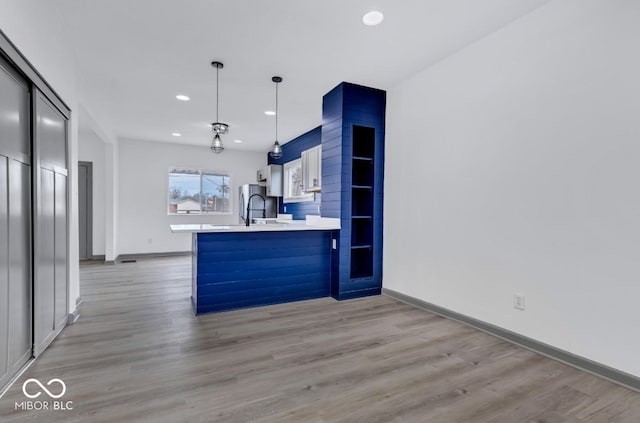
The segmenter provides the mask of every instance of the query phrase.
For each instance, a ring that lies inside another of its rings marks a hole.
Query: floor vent
[[[124,263],[135,263],[138,261],[135,259],[123,259],[119,262]]]

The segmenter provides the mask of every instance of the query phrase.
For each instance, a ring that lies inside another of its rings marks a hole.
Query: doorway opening
[[[93,251],[92,247],[93,233],[93,224],[92,220],[93,212],[92,208],[93,202],[92,196],[93,184],[93,176],[92,174],[93,162],[78,161],[78,193],[79,233],[79,256],[80,260],[89,260],[93,259]]]

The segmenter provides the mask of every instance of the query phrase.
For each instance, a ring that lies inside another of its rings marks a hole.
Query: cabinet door
[[[310,151],[306,150],[301,152],[301,161],[302,183],[302,191],[307,193],[309,187],[308,183],[309,179],[309,152]]]
[[[281,165],[269,165],[264,173],[266,182],[266,192],[267,196],[275,197],[279,197],[283,195],[283,182],[282,178],[283,172]]]
[[[303,180],[304,190],[307,192],[315,192],[320,191],[321,185],[321,145],[304,151],[303,150],[302,155]]]
[[[314,187],[320,192],[321,186],[322,174],[322,167],[321,163],[322,159],[322,145],[315,147],[315,155],[314,159],[315,165],[315,177],[313,181],[314,183]]]

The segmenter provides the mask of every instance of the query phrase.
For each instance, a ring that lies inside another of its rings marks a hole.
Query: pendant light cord
[[[278,87],[279,83],[276,83],[276,113],[275,126],[276,138],[275,140],[277,143],[278,139]]]
[[[216,122],[219,122],[219,67],[216,67]]]

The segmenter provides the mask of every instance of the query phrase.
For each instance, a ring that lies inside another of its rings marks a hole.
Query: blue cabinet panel
[[[385,91],[343,82],[323,97],[323,123],[322,134],[323,156],[323,191],[322,206],[323,214],[341,218],[341,228],[338,249],[332,252],[331,277],[331,295],[339,300],[379,294],[382,283],[382,235],[384,144],[386,95]]]
[[[199,293],[200,297],[217,296],[210,301],[221,301],[225,300],[225,296],[230,294],[253,293],[259,291],[266,295],[270,289],[276,290],[290,290],[296,287],[305,286],[312,286],[316,289],[325,289],[328,283],[327,274],[330,269],[322,269],[326,272],[307,273],[307,274],[294,273],[286,275],[278,274],[278,277],[257,277],[252,279],[232,280],[223,282],[206,284],[200,287],[201,291]]]
[[[342,170],[342,166],[341,162],[334,160],[335,161],[330,161],[325,164],[322,165],[323,179],[326,175],[326,177],[330,177],[336,175],[341,175]],[[324,183],[324,178],[323,181]],[[323,191],[324,193],[324,188]]]
[[[381,287],[376,288],[366,289],[361,290],[349,291],[340,291],[337,296],[331,295],[335,298],[341,301],[375,295],[381,295]]]
[[[197,314],[201,314],[227,311],[239,309],[270,305],[296,301],[309,300],[309,299],[322,298],[329,295],[323,291],[306,291],[302,292],[279,293],[276,295],[262,297],[260,303],[256,304],[254,300],[250,297],[222,303],[207,303],[203,302],[202,305],[197,306]]]
[[[335,165],[342,164],[341,157],[342,159],[343,150],[340,148],[332,148],[325,151],[324,149],[322,152],[322,160],[327,161],[327,165]],[[323,171],[325,168],[323,165]]]
[[[334,126],[334,128],[328,129],[323,128],[321,135],[323,146],[327,145],[328,146],[337,146],[341,145],[342,129],[342,120],[336,120]]]
[[[332,231],[278,231],[272,232],[237,233],[202,233],[195,235],[194,260],[194,273],[193,302],[197,314],[314,298],[325,297],[330,294],[331,251],[331,241]]]
[[[358,290],[371,289],[375,288],[379,286],[378,282],[373,278],[356,278],[348,281],[341,287],[341,291],[354,291]]]
[[[328,188],[329,187],[333,184],[337,184],[339,187],[341,184],[342,175],[339,173],[332,173],[334,174],[323,175],[322,185],[324,190],[325,184]],[[334,190],[328,189],[326,190],[330,192],[333,191],[337,191],[334,186]]]
[[[310,254],[306,256],[284,256],[274,257],[265,259],[261,258],[246,258],[242,261],[228,262],[221,262],[215,261],[212,263],[205,262],[201,260],[199,264],[199,275],[223,278],[220,280],[228,280],[242,278],[247,274],[253,271],[262,271],[269,270],[286,271],[290,269],[302,269],[302,267],[316,270],[324,264],[323,262],[318,263],[315,256],[312,254],[317,254],[313,249],[306,249]]]
[[[341,118],[343,111],[343,92],[344,82],[335,87],[328,93],[323,96],[323,112],[322,116],[323,122],[323,126],[337,119]]]

